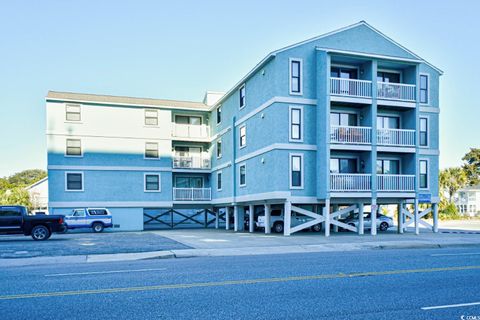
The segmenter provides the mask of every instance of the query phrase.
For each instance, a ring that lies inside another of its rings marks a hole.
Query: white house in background
[[[458,190],[458,191],[455,195],[454,200],[457,207],[461,215],[465,215],[472,216],[480,215],[480,185],[476,185],[474,186],[469,186]]]
[[[46,177],[25,188],[29,192],[32,205],[35,210],[43,210],[48,208],[48,177]]]

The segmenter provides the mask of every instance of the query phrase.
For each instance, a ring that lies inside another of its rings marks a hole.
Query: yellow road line
[[[130,292],[150,291],[172,289],[184,289],[204,287],[239,285],[267,283],[272,283],[298,281],[318,280],[344,278],[352,278],[370,276],[396,275],[403,274],[426,273],[452,271],[475,270],[480,269],[480,264],[473,266],[444,267],[438,268],[412,269],[380,271],[364,272],[351,273],[345,274],[343,273],[303,276],[281,277],[224,281],[175,284],[158,285],[135,287],[111,288],[87,290],[65,291],[26,294],[6,295],[0,296],[0,300],[6,300],[23,299],[47,297],[74,296],[92,294],[100,294]]]

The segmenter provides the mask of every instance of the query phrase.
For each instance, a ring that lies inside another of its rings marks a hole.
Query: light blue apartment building
[[[399,233],[414,225],[416,233],[422,224],[437,231],[439,132],[439,84],[440,70],[366,23],[362,22],[280,49],[269,54],[226,93],[207,92],[202,102],[191,102],[58,92],[49,92],[46,98],[50,213],[64,214],[77,207],[105,207],[111,210],[116,230],[143,230],[152,226],[179,227],[186,223],[243,230],[246,219],[251,232],[255,215],[265,214],[266,232],[270,232],[271,212],[276,209],[283,213],[285,235],[322,223],[325,236],[340,227],[364,234],[362,218],[356,228],[337,220],[350,212],[363,212],[366,205],[375,212],[379,205],[395,204],[399,206]],[[421,218],[431,212],[434,218],[432,227]],[[418,205],[428,203],[423,212]],[[376,227],[369,232],[376,235]],[[375,224],[375,214],[370,223]]]

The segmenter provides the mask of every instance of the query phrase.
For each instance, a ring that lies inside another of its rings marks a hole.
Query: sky
[[[227,91],[270,51],[364,20],[370,24],[445,72],[440,81],[441,134],[440,168],[462,165],[461,157],[472,147],[480,148],[480,100],[474,98],[480,90],[480,81],[474,78],[479,73],[480,29],[480,1],[403,0],[341,1],[286,1],[280,0],[204,1],[65,1],[14,1],[0,0],[0,177],[31,168],[46,169],[45,96],[49,90],[170,99],[201,101],[206,90]]]

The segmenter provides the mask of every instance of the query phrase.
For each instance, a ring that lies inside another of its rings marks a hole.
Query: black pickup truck
[[[64,223],[64,216],[60,215],[29,215],[27,208],[20,206],[0,206],[0,234],[23,234],[27,236],[30,235],[35,240],[46,240],[55,232],[63,232],[67,229]]]

